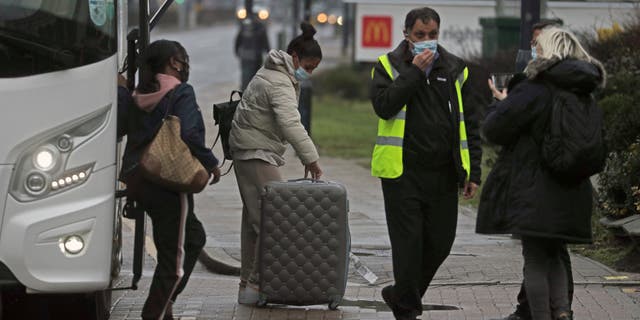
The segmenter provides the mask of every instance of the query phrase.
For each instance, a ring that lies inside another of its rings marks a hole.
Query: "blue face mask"
[[[437,40],[428,40],[424,41],[418,42],[413,42],[413,52],[414,56],[419,54],[423,52],[427,49],[431,51],[435,54],[437,51],[437,44],[438,44]]]
[[[298,67],[296,70],[294,75],[295,77],[298,81],[302,81],[310,79],[311,75],[305,70],[301,67]]]
[[[531,50],[531,54],[532,60],[535,60],[537,58],[537,54],[536,47],[532,47]]]

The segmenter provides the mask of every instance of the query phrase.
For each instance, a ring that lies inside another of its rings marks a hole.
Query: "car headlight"
[[[247,13],[246,9],[242,8],[237,11],[237,18],[241,20],[245,19],[247,17]]]
[[[260,11],[259,9],[258,15],[259,19],[264,20],[268,19],[269,17],[269,11],[265,9],[261,9]]]
[[[91,175],[95,162],[89,163],[73,168],[67,168],[67,162],[73,151],[99,132],[106,125],[111,105],[40,134],[25,143],[24,151],[19,156],[13,173],[10,194],[20,201],[24,202],[37,200],[68,190],[85,182]]]

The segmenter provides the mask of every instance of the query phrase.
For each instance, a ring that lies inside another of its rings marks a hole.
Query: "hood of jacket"
[[[285,52],[286,51],[272,49],[268,54],[268,56],[264,64],[265,69],[275,70],[283,73],[287,75],[291,79],[294,84],[299,83],[295,77],[295,69],[292,56]]]
[[[544,59],[546,58],[538,58],[530,63],[525,71],[529,79],[538,79],[552,83],[556,86],[573,92],[588,93],[592,92],[597,88],[603,88],[606,84],[606,72],[600,62],[594,59],[590,62],[576,59],[567,59],[561,60],[558,58]]]
[[[160,89],[157,91],[149,93],[140,93],[136,90],[133,94],[133,98],[137,106],[142,110],[146,112],[150,112],[154,110],[157,105],[165,95],[179,85],[181,81],[175,77],[167,74],[159,73],[155,75],[157,80],[160,85]]]

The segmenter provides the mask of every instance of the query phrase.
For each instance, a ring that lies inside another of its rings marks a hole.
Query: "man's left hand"
[[[477,191],[478,187],[478,185],[477,184],[473,182],[467,181],[465,184],[463,192],[463,198],[466,200],[468,200],[474,197]]]

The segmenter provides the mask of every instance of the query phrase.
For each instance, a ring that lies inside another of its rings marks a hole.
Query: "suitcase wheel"
[[[330,310],[337,310],[339,305],[339,301],[331,301],[328,306]]]
[[[267,304],[267,299],[266,295],[262,294],[261,293],[256,304],[259,307],[265,307]]]

